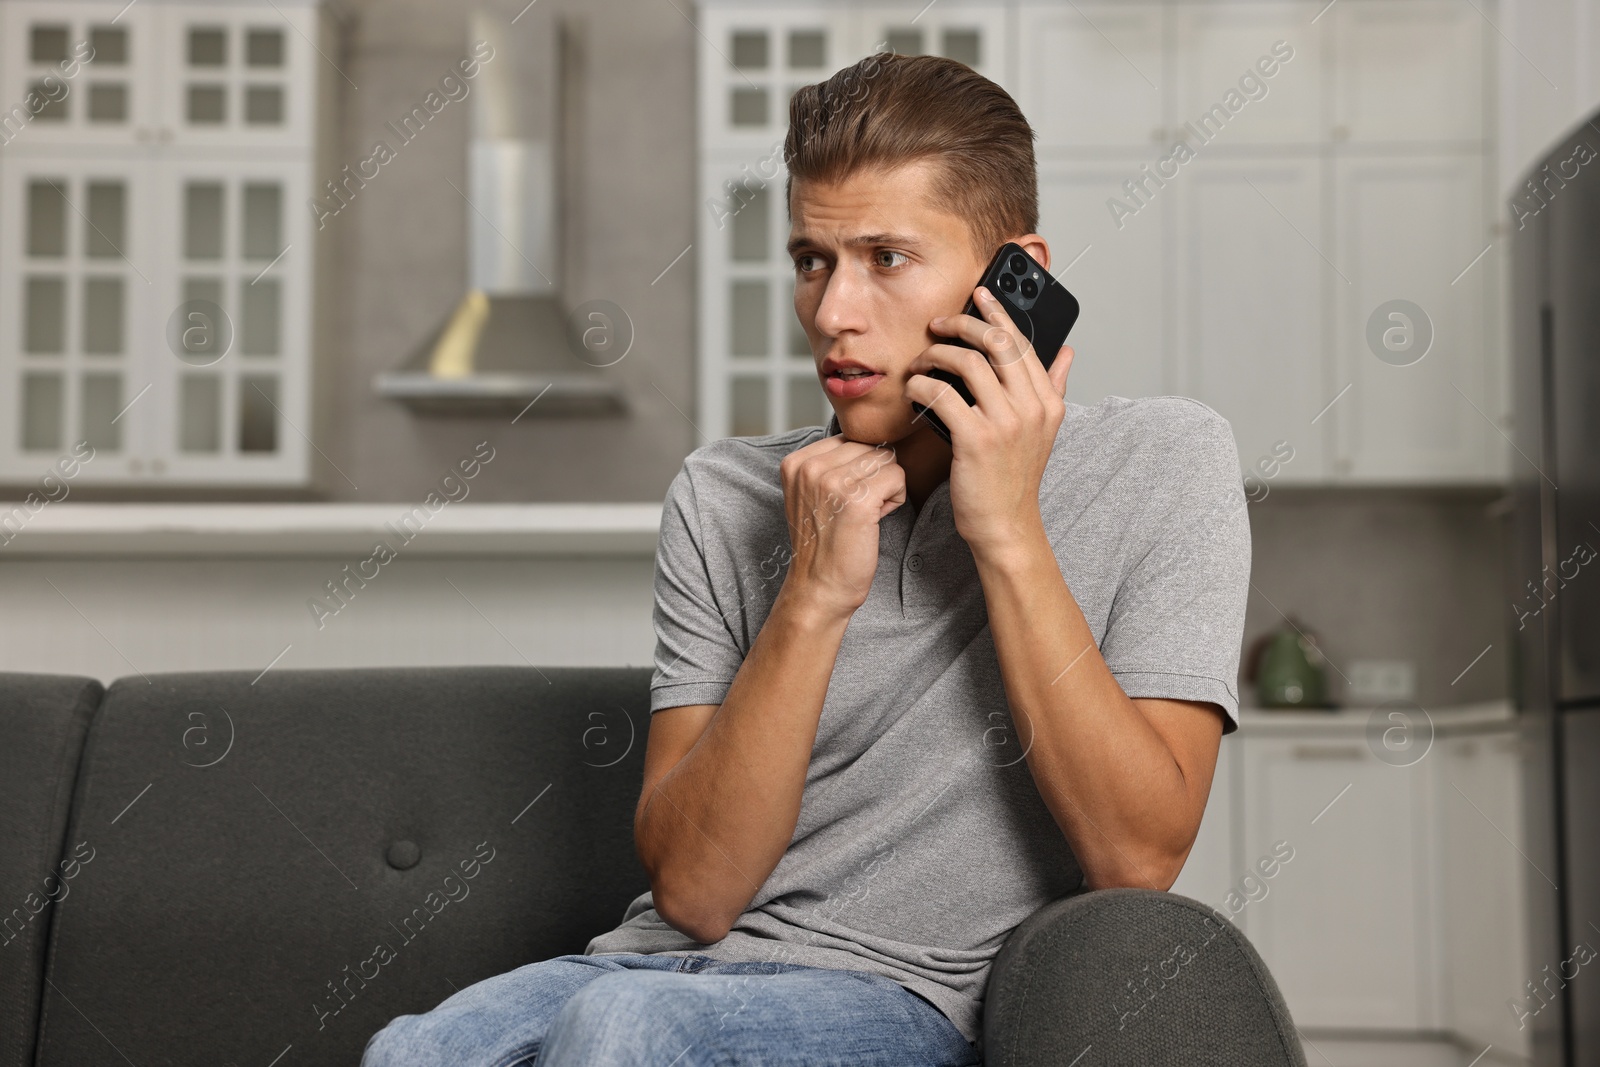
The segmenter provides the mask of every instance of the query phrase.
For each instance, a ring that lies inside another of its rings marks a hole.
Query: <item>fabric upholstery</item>
[[[0,889],[8,908],[64,882],[70,888],[0,949],[0,1067],[94,1064],[354,1065],[367,1039],[393,1016],[426,1011],[459,988],[524,964],[582,950],[593,934],[611,928],[648,883],[634,853],[632,829],[648,726],[649,668],[414,668],[163,674],[119,679],[105,690],[94,679],[0,673]],[[1240,933],[1201,904],[1169,894],[1116,889],[1058,899],[1016,927],[995,962],[984,1005],[985,1062],[1000,1067],[1091,1067],[1095,1064],[1305,1065],[1286,1007],[1260,959]]]
[[[1012,932],[993,966],[985,1004],[985,1064],[989,1067],[1057,1067],[1102,1065],[1256,1067],[1305,1067],[1306,1061],[1285,1003],[1259,955],[1238,929],[1212,909],[1181,895],[1137,889],[1110,889],[1064,898],[1042,908]]]
[[[62,878],[58,865],[62,856],[73,783],[91,719],[104,691],[100,681],[84,677],[20,673],[0,673],[0,1067],[26,1067],[31,1063],[49,927],[55,906],[50,901],[69,898],[75,881]]]
[[[395,1015],[427,1010],[462,986],[537,960],[581,950],[593,932],[613,925],[648,880],[633,854],[632,814],[642,778],[649,671],[477,667],[247,672],[169,674],[119,679],[110,687],[84,757],[70,840],[90,842],[96,853],[59,907],[41,1028],[39,1064],[267,1064],[291,1045],[293,1064],[355,1064],[368,1037]]]

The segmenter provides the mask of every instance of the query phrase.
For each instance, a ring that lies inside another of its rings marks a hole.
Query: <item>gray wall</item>
[[[1282,611],[1315,635],[1333,666],[1326,668],[1332,699],[1342,702],[1345,694],[1340,672],[1348,673],[1352,660],[1410,660],[1416,665],[1417,703],[1426,707],[1501,698],[1506,695],[1513,619],[1507,597],[1506,520],[1498,516],[1498,491],[1334,490],[1278,489],[1250,508],[1253,542],[1252,590],[1247,611],[1245,645],[1284,624]],[[1494,647],[1457,682],[1451,683],[1490,643]],[[1252,704],[1254,694],[1240,694]]]
[[[567,187],[575,193],[562,204],[568,305],[602,297],[623,306],[635,324],[636,340],[626,360],[604,371],[622,382],[632,413],[622,418],[429,419],[372,395],[371,376],[392,368],[429,338],[465,292],[467,205],[445,180],[465,189],[469,108],[447,109],[327,227],[337,231],[348,270],[334,281],[345,305],[340,338],[324,354],[338,366],[326,452],[361,490],[336,475],[323,474],[329,500],[415,500],[474,443],[490,435],[505,461],[473,494],[480,501],[659,501],[686,453],[700,442],[685,414],[694,412],[693,326],[695,257],[692,251],[654,286],[649,283],[694,239],[694,29],[671,4],[616,0],[538,0],[573,21],[582,41],[583,72],[572,123]],[[388,121],[407,111],[468,50],[467,6],[453,0],[368,0],[347,29],[345,59],[359,92],[344,86],[341,164],[362,157]],[[510,40],[544,30],[548,23],[526,16],[510,27]],[[510,22],[528,0],[484,5]]]

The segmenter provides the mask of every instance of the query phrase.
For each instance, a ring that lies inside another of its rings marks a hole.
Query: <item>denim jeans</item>
[[[727,963],[702,955],[603,954],[567,955],[531,964],[466,987],[424,1014],[398,1016],[368,1041],[361,1067],[634,1067],[701,1067],[712,1064],[967,1067],[980,1063],[977,1051],[954,1025],[929,1002],[885,976],[773,962]]]

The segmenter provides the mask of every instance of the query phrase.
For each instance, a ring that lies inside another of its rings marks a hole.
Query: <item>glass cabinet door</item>
[[[322,72],[312,67],[313,60],[336,80],[342,76],[312,46],[318,39],[318,16],[314,8],[281,4],[273,6],[206,4],[176,4],[160,7],[162,46],[168,61],[160,89],[163,127],[178,146],[309,145],[312,128],[311,89]]]
[[[32,156],[9,158],[0,174],[0,259],[10,268],[0,273],[0,404],[0,461],[7,477],[35,477],[83,441],[95,450],[81,477],[86,482],[124,481],[155,473],[146,446],[152,412],[149,377],[139,355],[149,323],[158,272],[149,223],[137,207],[149,197],[149,164],[106,165],[89,160]]]
[[[64,145],[128,145],[155,142],[159,135],[151,76],[160,68],[153,26],[158,12],[149,5],[127,5],[125,1],[66,3],[57,1],[0,4],[0,102],[0,142],[7,154],[37,146],[48,151]]]
[[[311,235],[303,164],[173,162],[160,165],[154,215],[164,221],[160,240],[171,268],[158,282],[159,337],[152,339],[155,423],[151,452],[163,460],[171,483],[287,481],[304,467],[308,422],[306,390]]]

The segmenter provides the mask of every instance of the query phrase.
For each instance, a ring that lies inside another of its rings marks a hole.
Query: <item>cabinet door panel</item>
[[[1266,896],[1245,906],[1240,919],[1282,989],[1297,1026],[1413,1030],[1421,1025],[1421,981],[1418,960],[1424,941],[1418,927],[1421,834],[1417,824],[1417,791],[1429,764],[1395,768],[1377,760],[1359,736],[1333,739],[1246,738],[1244,859],[1247,865],[1270,853],[1275,841],[1286,841],[1295,849],[1293,860],[1266,884]]]
[[[1189,164],[1177,190],[1182,208],[1178,227],[1179,391],[1213,407],[1231,422],[1245,473],[1266,477],[1256,466],[1265,457],[1271,470],[1270,485],[1319,481],[1326,475],[1326,418],[1313,422],[1332,396],[1324,371],[1328,354],[1323,297],[1331,270],[1322,256],[1320,165],[1315,159],[1243,163],[1202,159]],[[1293,450],[1291,460],[1271,466],[1284,458],[1283,443]]]
[[[167,57],[159,91],[163,137],[183,146],[265,146],[301,148],[311,143],[315,87],[328,77],[341,81],[346,75],[330,65],[338,58],[318,55],[313,46],[321,34],[315,9],[303,7],[266,8],[193,3],[166,5],[160,9],[162,54]],[[403,102],[391,120],[398,126],[413,116],[411,108],[421,109],[412,122],[419,130],[445,107],[455,108],[434,83]],[[438,113],[424,103],[431,95]],[[391,149],[400,147],[389,134]]]
[[[1240,861],[1234,854],[1235,788],[1240,744],[1236,735],[1222,741],[1205,812],[1192,849],[1171,891],[1221,909],[1233,880],[1239,876]]]
[[[6,476],[31,480],[84,441],[94,452],[76,479],[81,484],[122,482],[146,473],[148,433],[154,409],[143,388],[150,383],[141,354],[155,319],[155,284],[161,273],[158,228],[140,206],[149,200],[153,183],[149,164],[30,154],[9,157],[0,171],[0,303],[0,465]]]
[[[1475,5],[1435,0],[1395,3],[1390,0],[1344,0],[1327,13],[1336,25],[1335,108],[1335,137],[1355,143],[1398,143],[1480,141],[1484,138],[1482,93],[1485,59],[1482,35],[1483,14]]]
[[[1016,91],[1010,68],[1005,9],[997,4],[930,4],[919,2],[852,6],[854,50],[860,56],[882,49],[908,54],[944,55],[960,60],[1009,91]]]
[[[1508,1004],[1519,1005],[1525,1014],[1540,1005],[1528,1001],[1523,983],[1539,971],[1527,958],[1524,878],[1527,862],[1521,853],[1522,821],[1520,754],[1517,736],[1508,729],[1505,733],[1444,739],[1440,745],[1439,810],[1441,974],[1447,1026],[1473,1044],[1491,1044],[1513,1055],[1529,1055],[1531,1026],[1520,1027]]]
[[[1068,340],[1076,352],[1065,395],[1069,401],[1091,405],[1108,395],[1135,397],[1159,395],[1169,391],[1165,372],[1166,262],[1163,251],[1172,197],[1156,197],[1118,229],[1106,201],[1119,192],[1119,182],[1138,171],[1135,161],[1123,163],[1040,167],[1041,232],[1051,244],[1051,272],[1079,299],[1082,313]]]
[[[1322,20],[1312,25],[1318,3],[1269,3],[1233,3],[1177,9],[1176,62],[1179,113],[1174,121],[1196,123],[1218,103],[1227,106],[1226,93],[1236,91],[1238,112],[1217,135],[1224,146],[1292,143],[1313,144],[1322,141]],[[1281,40],[1292,50],[1288,62],[1281,62],[1272,54],[1273,45]],[[1264,77],[1255,65],[1265,57],[1273,76]]]
[[[163,163],[151,213],[164,220],[162,252],[171,266],[159,282],[161,324],[150,345],[156,421],[150,450],[164,462],[166,484],[203,484],[209,482],[281,483],[295,481],[305,473],[310,428],[308,392],[311,219],[303,208],[309,193],[304,167],[293,163],[202,163]]]
[[[154,97],[154,75],[161,67],[155,29],[159,13],[149,5],[131,7],[119,0],[65,4],[58,2],[7,3],[0,6],[0,95],[6,109],[0,141],[10,153],[37,148],[50,151],[71,145],[129,145],[154,141],[157,109]],[[86,63],[75,60],[83,55],[93,56]]]
[[[1038,134],[1040,158],[1060,157],[1063,150],[1086,148],[1150,148],[1163,141],[1163,28],[1166,16],[1164,5],[1146,3],[1057,5],[1031,3],[1020,6],[1019,104]]]
[[[1335,253],[1342,275],[1336,282],[1337,386],[1353,386],[1332,412],[1338,439],[1339,473],[1370,482],[1488,481],[1496,468],[1492,448],[1506,447],[1492,420],[1501,418],[1502,396],[1487,361],[1487,274],[1482,264],[1466,269],[1490,243],[1482,201],[1482,158],[1476,154],[1403,160],[1339,161]],[[1379,310],[1396,299],[1421,307],[1425,320],[1404,309]],[[1416,360],[1426,324],[1431,324],[1431,346]]]
[[[770,7],[757,11],[731,7],[710,7],[703,10],[697,67],[699,123],[702,159],[712,155],[733,161],[727,172],[736,180],[757,184],[783,178],[783,148],[789,120],[789,100],[799,86],[820,82],[860,58],[849,12],[811,7]],[[704,208],[713,220],[726,213],[730,190],[720,189],[708,195]]]

